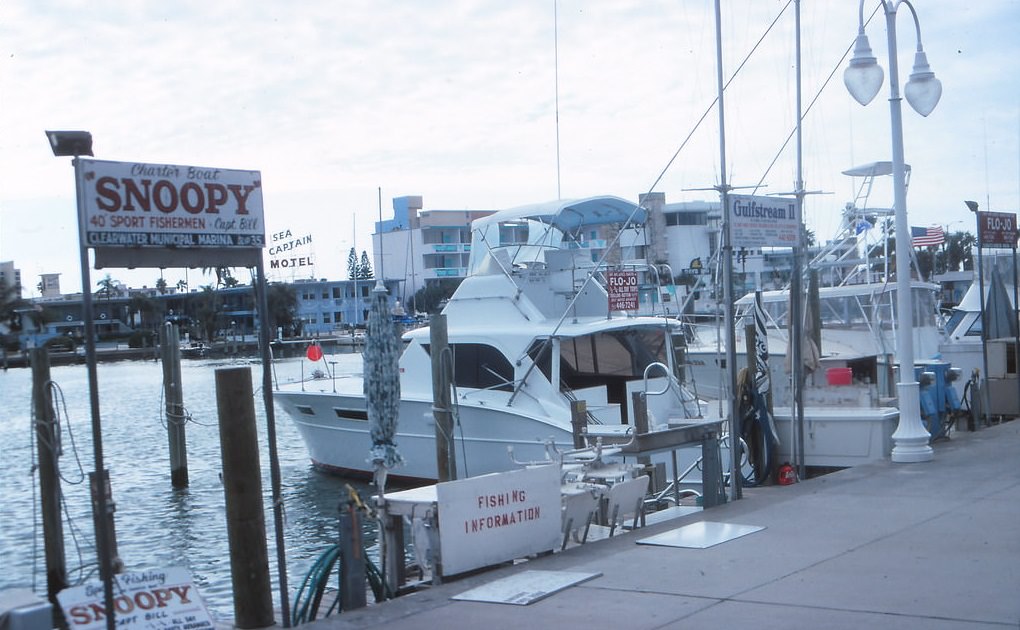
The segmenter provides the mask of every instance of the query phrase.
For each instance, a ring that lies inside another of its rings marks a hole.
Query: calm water
[[[238,366],[239,362],[203,360],[182,363],[184,402],[193,419],[186,427],[190,488],[175,491],[170,487],[168,441],[162,413],[162,365],[156,361],[130,361],[100,364],[98,370],[105,464],[110,469],[119,553],[130,571],[183,565],[190,570],[215,619],[232,619],[233,609],[223,487],[220,482],[221,456],[216,412],[215,369]],[[14,368],[0,374],[0,552],[0,588],[31,587],[44,596],[46,585],[41,523],[38,513],[38,479],[32,468],[35,461],[31,423],[31,370]],[[286,414],[278,411],[276,420],[285,512],[284,534],[291,602],[303,578],[318,556],[337,540],[337,505],[346,483],[352,483],[366,498],[371,492],[367,485],[322,474],[311,468],[303,443]],[[87,475],[94,467],[86,367],[82,366],[52,367],[51,378],[61,389],[66,406],[60,467],[66,507],[64,530],[69,578],[72,583],[97,573]],[[275,607],[280,607],[265,418],[261,393],[262,365],[251,363],[259,435],[266,524]],[[307,376],[309,363],[301,359],[279,360],[274,369],[280,383],[300,378],[303,366]],[[327,357],[341,374],[360,371],[361,355],[347,354]],[[370,545],[374,539],[374,525],[367,530]]]

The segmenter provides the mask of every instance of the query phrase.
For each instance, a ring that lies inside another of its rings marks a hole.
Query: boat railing
[[[696,399],[688,399],[676,378],[675,378],[666,364],[659,362],[652,362],[647,365],[643,372],[643,385],[642,392],[645,397],[662,395],[668,393],[672,393],[676,401],[680,403],[680,407],[684,412],[685,417],[692,417],[687,405],[692,402],[697,406],[698,404]],[[659,391],[649,391],[649,375],[655,370],[661,370],[665,377],[665,386]],[[698,412],[693,416],[700,416],[700,407],[698,407]]]

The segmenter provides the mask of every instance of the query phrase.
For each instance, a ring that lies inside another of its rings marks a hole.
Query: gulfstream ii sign
[[[81,237],[83,246],[97,248],[261,248],[266,246],[260,171],[251,171],[171,165],[105,161],[81,159],[80,182],[82,197]]]
[[[756,249],[769,246],[778,247],[791,247],[797,245],[800,224],[795,201],[776,197],[737,195],[729,195],[729,220],[731,224],[731,246]]]

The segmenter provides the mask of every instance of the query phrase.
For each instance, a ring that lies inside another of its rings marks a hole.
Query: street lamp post
[[[90,265],[87,245],[80,241],[79,245],[82,291],[83,325],[85,339],[86,357],[95,470],[91,475],[93,516],[100,577],[104,586],[104,602],[108,630],[115,629],[115,612],[113,606],[113,575],[118,569],[119,561],[114,560],[115,548],[115,538],[113,526],[113,504],[109,494],[109,474],[105,467],[104,459],[98,385],[96,350],[96,331],[91,290]],[[77,211],[80,231],[84,215],[81,164],[80,157],[84,155],[93,156],[91,133],[84,131],[46,131],[54,155],[58,157],[72,157],[75,177]]]
[[[919,387],[914,375],[914,354],[912,332],[913,309],[911,292],[910,253],[910,233],[907,219],[905,170],[901,105],[897,60],[896,17],[900,4],[909,7],[918,37],[913,70],[903,93],[913,109],[925,117],[936,107],[941,94],[941,84],[930,69],[921,42],[920,27],[915,10],[908,0],[881,0],[887,23],[890,87],[890,103],[897,271],[896,275],[897,301],[896,343],[899,366],[899,380],[897,387],[899,402],[899,422],[893,437],[892,461],[905,463],[929,461],[934,457],[929,442],[930,437],[920,418]],[[880,91],[884,73],[872,53],[864,28],[864,0],[861,0],[859,11],[859,30],[854,48],[854,54],[844,74],[844,83],[851,94],[861,105],[867,105]]]

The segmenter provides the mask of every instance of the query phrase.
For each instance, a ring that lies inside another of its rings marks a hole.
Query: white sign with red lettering
[[[561,522],[561,499],[560,466],[545,465],[502,473],[497,473],[437,484],[437,495],[442,571],[444,575],[451,575],[553,549],[560,540]]]
[[[82,196],[81,239],[85,247],[196,248],[260,248],[266,245],[260,172],[189,166],[120,162],[80,159],[80,185]]]
[[[800,223],[797,212],[797,206],[794,200],[775,197],[740,195],[728,195],[728,219],[731,225],[730,238],[731,245],[738,248],[757,249],[764,247],[792,247],[797,245]]]
[[[117,628],[135,630],[213,630],[214,624],[187,570],[179,567],[165,569],[123,573],[114,576],[113,595],[114,616]],[[80,586],[68,588],[58,593],[57,598],[71,630],[104,630],[107,625],[103,582],[93,581]]]

